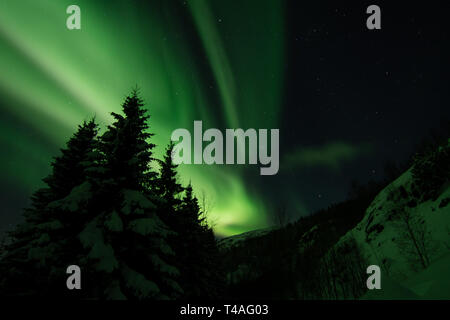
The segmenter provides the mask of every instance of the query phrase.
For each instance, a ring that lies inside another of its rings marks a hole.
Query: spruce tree
[[[7,248],[7,253],[1,255],[0,270],[3,277],[0,281],[0,294],[57,297],[75,297],[91,299],[164,299],[206,297],[218,297],[223,279],[217,262],[218,252],[212,230],[203,223],[197,199],[193,195],[192,187],[188,185],[184,198],[180,199],[183,188],[176,180],[176,168],[171,159],[173,143],[167,148],[159,175],[150,168],[154,146],[147,122],[149,118],[138,94],[135,90],[122,105],[123,115],[112,113],[115,120],[101,137],[97,138],[98,128],[94,120],[84,123],[69,141],[61,156],[52,162],[52,172],[44,181],[47,185],[34,194],[31,207],[25,211],[25,222],[12,233],[13,241]],[[67,277],[66,268],[73,264],[80,266],[82,273],[82,290],[67,290],[65,281]]]
[[[197,199],[193,194],[193,190],[190,183],[186,189],[181,208],[181,226],[177,231],[181,233],[182,243],[184,247],[181,251],[180,258],[182,262],[182,268],[181,268],[183,288],[185,289],[185,298],[217,299],[223,295],[224,285],[224,276],[223,271],[219,262],[219,253],[214,234],[212,230],[205,222]]]
[[[84,262],[89,270],[94,270],[88,274],[87,291],[94,297],[109,299],[171,299],[179,297],[183,291],[175,279],[179,276],[179,270],[167,262],[175,253],[165,240],[174,233],[158,216],[158,209],[162,202],[157,193],[157,173],[149,169],[155,144],[147,140],[154,135],[148,132],[147,117],[143,102],[135,91],[124,100],[123,115],[112,113],[115,121],[101,138],[102,150],[105,156],[103,179],[99,178],[98,189],[91,209],[99,213],[86,226],[79,236],[82,244],[87,253]]]
[[[122,106],[123,115],[112,112],[115,121],[112,125],[108,126],[108,131],[102,136],[103,148],[107,160],[106,164],[108,177],[123,188],[127,188],[139,191],[143,191],[149,189],[154,191],[154,182],[157,172],[150,170],[150,163],[153,159],[153,150],[155,145],[148,141],[154,134],[148,132],[149,128],[147,123],[150,118],[145,110],[143,101],[139,96],[136,89],[125,100]]]
[[[173,211],[177,210],[181,202],[179,195],[184,189],[181,184],[177,180],[177,172],[176,172],[178,165],[174,164],[172,160],[172,155],[174,147],[174,143],[171,141],[166,150],[163,161],[159,161],[161,166],[159,178],[157,184],[158,193],[164,201],[168,209]]]
[[[167,148],[161,165],[160,174],[157,184],[158,194],[163,200],[160,207],[160,215],[162,220],[173,229],[176,233],[169,237],[168,241],[177,254],[172,263],[181,271],[180,283],[185,290],[183,298],[217,298],[222,294],[223,284],[223,275],[219,263],[218,250],[213,232],[207,225],[200,208],[197,199],[193,194],[193,190],[190,184],[185,189],[177,180],[177,166],[171,161],[174,145],[172,141]],[[185,193],[184,198],[180,198],[181,192]]]
[[[181,193],[185,190],[177,180],[177,173],[176,171],[178,166],[173,163],[172,156],[174,146],[173,142],[170,142],[166,149],[163,160],[158,160],[160,167],[159,175],[156,186],[158,196],[161,200],[158,207],[159,215],[165,224],[175,231],[167,239],[167,241],[170,246],[177,254],[170,257],[168,261],[180,270],[183,268],[183,260],[180,258],[184,249],[183,242],[184,242],[183,235],[184,230],[181,229],[184,227],[180,213],[181,199]],[[182,278],[178,278],[178,280],[182,280]]]
[[[157,193],[161,200],[159,207],[160,217],[169,227],[175,230],[180,229],[180,220],[179,211],[181,203],[181,198],[180,196],[184,189],[181,184],[177,182],[177,173],[176,171],[178,166],[173,163],[172,156],[174,145],[171,141],[166,150],[163,160],[157,160],[160,164],[160,171],[156,186]],[[178,239],[179,235],[170,238],[172,246],[178,246],[178,243],[183,240]]]
[[[440,194],[442,186],[446,184],[450,179],[450,140],[449,138],[446,144],[440,145],[435,148],[421,154],[416,154],[413,159],[412,174],[416,185],[423,200],[436,199]]]
[[[65,198],[70,197],[71,191],[76,189],[85,180],[92,156],[96,147],[96,138],[99,128],[93,119],[79,126],[77,132],[68,140],[66,148],[61,149],[61,156],[55,157],[51,165],[53,170],[50,175],[44,179],[45,186],[33,193],[31,206],[24,211],[25,221],[16,228],[10,235],[12,241],[6,248],[6,252],[0,262],[0,270],[3,276],[0,282],[0,292],[9,295],[35,295],[46,296],[56,294],[55,287],[58,281],[63,277],[65,272],[64,265],[69,263],[65,258],[69,247],[73,247],[73,227],[74,215],[64,215],[60,210],[55,210],[55,204]]]

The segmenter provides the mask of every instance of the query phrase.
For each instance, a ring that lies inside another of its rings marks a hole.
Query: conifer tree
[[[137,92],[133,91],[122,105],[123,115],[112,113],[115,121],[101,137],[97,138],[98,128],[94,120],[83,123],[52,164],[52,173],[44,180],[46,187],[39,190],[33,196],[32,205],[25,213],[25,222],[12,233],[13,241],[0,259],[0,294],[89,298],[100,299],[164,299],[206,297],[217,297],[220,293],[222,277],[217,261],[218,253],[212,230],[202,221],[200,208],[190,185],[186,189],[184,199],[179,199],[184,189],[177,181],[176,168],[171,159],[173,143],[167,148],[159,175],[151,169],[154,145],[151,141],[148,124],[149,117]],[[82,290],[72,292],[66,289],[66,268],[73,264],[80,266],[82,273]]]
[[[177,166],[171,161],[174,145],[172,141],[168,146],[163,161],[160,161],[161,168],[157,185],[159,194],[163,201],[160,208],[162,220],[177,232],[168,239],[171,246],[178,254],[173,262],[181,272],[180,282],[185,290],[183,298],[217,298],[221,293],[223,276],[218,261],[218,250],[213,232],[207,225],[202,213],[197,199],[193,194],[193,190],[190,184],[184,189],[177,180]],[[185,196],[181,199],[180,194],[185,190]]]
[[[161,202],[159,206],[160,218],[171,228],[177,231],[180,227],[180,217],[179,212],[181,203],[180,194],[185,190],[177,180],[177,173],[176,171],[178,166],[173,163],[172,156],[174,145],[171,141],[166,150],[163,160],[157,160],[160,164],[160,173],[156,185],[157,194],[161,198]],[[171,237],[171,242],[174,247],[178,246],[182,239],[179,239],[179,234],[175,237]]]
[[[106,163],[108,172],[108,177],[113,179],[115,183],[122,187],[140,191],[151,189],[154,191],[154,183],[157,173],[153,171],[149,168],[153,153],[154,144],[148,141],[154,134],[148,132],[149,127],[147,121],[151,118],[146,113],[143,101],[139,96],[136,89],[125,100],[122,106],[124,115],[111,113],[115,120],[113,124],[108,127],[108,131],[101,137],[103,144],[103,150],[107,159]]]
[[[166,150],[163,161],[159,161],[161,166],[159,179],[157,185],[158,193],[162,198],[165,202],[166,205],[169,210],[177,210],[181,202],[178,196],[184,189],[181,185],[177,180],[177,172],[176,172],[178,165],[174,164],[172,160],[172,155],[174,147],[174,143],[171,141]]]
[[[423,200],[435,199],[439,196],[440,190],[450,179],[450,139],[446,142],[448,143],[440,145],[421,154],[416,154],[413,158],[413,163],[412,172],[414,180]]]
[[[85,181],[86,175],[86,170],[90,167],[94,151],[99,147],[96,139],[98,132],[98,126],[94,118],[82,124],[72,138],[67,142],[67,148],[61,150],[62,156],[56,158],[52,163],[53,173],[43,180],[51,188],[51,193],[54,199],[60,199],[69,194],[72,189]]]
[[[92,156],[96,146],[96,138],[99,128],[93,119],[79,126],[77,131],[69,140],[65,149],[61,149],[62,155],[54,158],[52,164],[52,173],[42,181],[47,185],[33,193],[31,206],[24,211],[25,222],[21,224],[11,233],[12,243],[5,247],[7,251],[0,263],[3,281],[0,281],[0,290],[5,294],[38,295],[50,295],[56,281],[53,275],[62,274],[61,269],[64,263],[64,256],[70,242],[74,243],[69,230],[73,228],[73,216],[64,215],[52,208],[59,200],[70,196],[71,191],[83,182],[86,177]]]
[[[197,199],[193,194],[193,190],[190,183],[186,188],[185,195],[182,201],[181,209],[182,221],[179,231],[182,235],[183,241],[182,243],[184,247],[180,255],[180,261],[182,261],[182,266],[181,271],[183,276],[182,281],[185,292],[185,297],[190,298],[199,298],[216,299],[223,294],[224,282],[224,278],[223,271],[219,262],[219,253],[215,238],[212,230],[205,222]]]
[[[179,270],[167,262],[175,253],[165,240],[174,233],[158,216],[158,208],[162,203],[157,194],[156,173],[150,169],[154,144],[147,140],[154,135],[148,132],[147,117],[143,102],[135,90],[125,101],[122,107],[124,116],[113,113],[115,121],[101,138],[102,150],[105,156],[104,171],[91,209],[99,213],[86,226],[79,236],[82,244],[87,253],[84,262],[89,270],[93,270],[88,276],[88,291],[92,296],[107,299],[171,299],[179,297],[183,291],[175,279],[179,276]]]

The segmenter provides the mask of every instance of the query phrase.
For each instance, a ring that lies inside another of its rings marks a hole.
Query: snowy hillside
[[[357,187],[348,199],[300,219],[294,223],[274,231],[266,229],[249,232],[220,240],[219,246],[223,254],[228,284],[236,296],[260,296],[266,298],[307,299],[426,299],[430,298],[450,299],[450,279],[448,272],[450,263],[450,139],[446,145],[433,145],[421,152],[417,152],[411,160],[412,166],[401,175],[396,171],[397,179],[387,185],[392,177],[378,183],[370,183],[366,186]],[[369,265],[378,265],[381,270],[381,290],[368,291],[366,282],[369,277],[366,271]]]
[[[410,299],[416,295],[420,298],[427,296],[438,296],[442,298],[443,292],[446,292],[446,297],[450,299],[450,287],[447,282],[447,290],[445,291],[445,281],[438,285],[440,277],[448,277],[448,271],[450,267],[450,196],[450,185],[444,185],[440,190],[437,198],[425,201],[421,200],[420,193],[416,188],[411,169],[403,174],[379,193],[367,209],[364,217],[358,225],[341,238],[336,246],[340,246],[347,241],[354,238],[368,264],[379,265],[382,271],[382,289],[384,282],[386,290],[368,293],[364,298],[397,298]],[[408,239],[408,234],[414,236]]]
[[[272,231],[276,229],[275,227],[268,227],[270,228],[259,229],[228,237],[218,240],[218,246],[220,251],[226,256],[234,249],[240,249],[248,245],[248,240],[257,240],[268,235]],[[261,271],[252,267],[252,261],[254,263],[258,261],[257,255],[247,255],[246,258],[251,260],[241,261],[237,263],[233,260],[229,262],[231,267],[226,276],[227,283],[235,285],[243,281],[247,281],[258,277],[261,275]]]
[[[386,276],[382,277],[382,290],[372,290],[367,292],[361,299],[369,300],[380,299],[429,299],[436,300],[449,299],[450,295],[450,277],[448,272],[450,264],[450,253],[434,263],[424,270],[415,274],[410,278],[400,283]]]
[[[260,229],[247,232],[228,237],[218,240],[218,243],[219,249],[224,250],[230,249],[230,248],[239,246],[240,245],[245,241],[251,239],[258,238],[266,235],[275,229],[274,227],[270,227],[268,228]]]

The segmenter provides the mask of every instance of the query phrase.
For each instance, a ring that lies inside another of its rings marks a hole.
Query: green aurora
[[[247,2],[211,1],[153,1],[149,4],[139,1],[106,1],[2,0],[0,4],[0,80],[1,110],[9,116],[0,118],[0,143],[7,147],[9,155],[0,159],[3,168],[2,179],[29,194],[41,184],[40,180],[48,173],[50,160],[83,120],[95,115],[103,128],[111,121],[110,112],[120,112],[120,106],[125,96],[135,85],[139,86],[152,118],[150,124],[157,146],[156,155],[161,157],[172,131],[178,128],[192,128],[193,120],[203,120],[204,127],[229,128],[278,128],[283,86],[284,41],[283,6],[279,1],[260,1],[257,7]],[[198,194],[205,192],[213,205],[210,217],[217,234],[226,236],[268,226],[267,212],[260,195],[244,182],[243,170],[252,170],[252,174],[259,174],[259,167],[231,166],[183,165],[179,170],[183,183],[191,181]],[[76,3],[81,9],[81,30],[67,30],[66,25],[66,7]],[[11,119],[22,125],[11,125]]]

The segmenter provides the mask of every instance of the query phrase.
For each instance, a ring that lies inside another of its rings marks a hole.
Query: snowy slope
[[[270,227],[268,228],[260,229],[247,232],[228,237],[218,240],[218,245],[221,250],[226,250],[235,247],[240,246],[244,241],[255,238],[261,237],[269,233],[275,229],[274,227]]]
[[[450,298],[450,286],[448,282],[439,284],[438,279],[450,270],[450,207],[450,186],[443,187],[437,199],[421,202],[415,198],[412,186],[413,181],[410,169],[380,192],[367,209],[364,217],[360,223],[340,239],[337,245],[347,241],[350,237],[354,237],[368,264],[379,265],[385,280],[386,290],[376,293],[371,291],[366,298],[374,298],[374,295],[384,295],[388,298],[399,298],[399,294],[405,299],[413,299],[415,294],[420,298],[435,296]],[[422,218],[430,237],[432,246],[430,264],[424,271],[420,264],[414,265],[411,261],[410,257],[399,245],[400,234],[398,225],[399,221],[398,214],[401,210],[408,210],[411,215],[417,218]]]
[[[276,227],[271,227],[267,228],[261,229],[251,231],[221,239],[217,241],[219,249],[223,252],[227,252],[234,248],[238,248],[246,243],[247,240],[256,239],[264,236],[268,234],[272,231],[276,229]],[[232,271],[229,271],[226,276],[227,282],[229,284],[237,284],[243,281],[257,278],[261,273],[256,269],[252,268],[248,262],[243,262],[233,266]]]
[[[448,254],[432,264],[426,269],[414,275],[402,284],[406,287],[409,288],[418,295],[426,299],[450,299],[450,254]]]
[[[386,276],[382,278],[382,290],[372,290],[367,292],[361,299],[367,300],[380,299],[406,299],[410,300],[415,299],[424,299],[441,300],[450,298],[450,275],[449,271],[450,265],[450,253],[444,257],[433,263],[426,269],[414,275],[409,279],[400,284]]]

